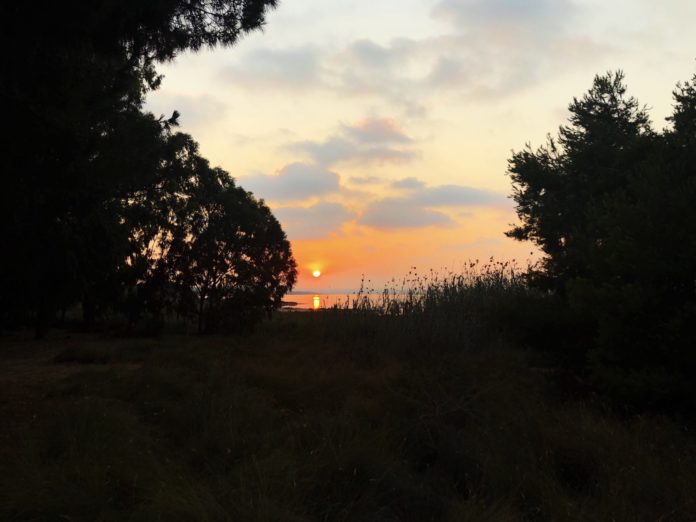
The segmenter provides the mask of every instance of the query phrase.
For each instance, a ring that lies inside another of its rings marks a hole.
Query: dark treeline
[[[576,340],[597,380],[621,396],[654,404],[670,404],[694,396],[696,367],[696,104],[696,80],[678,85],[674,93],[674,108],[665,131],[654,130],[645,108],[627,94],[622,72],[596,77],[589,92],[571,103],[569,124],[560,128],[557,139],[550,136],[546,145],[534,151],[530,146],[511,157],[509,171],[515,188],[514,197],[521,223],[507,234],[516,239],[534,241],[547,256],[531,277],[532,283],[561,297],[579,324]]]
[[[167,0],[154,2],[101,0],[93,2],[5,3],[0,9],[3,21],[3,69],[0,92],[5,112],[3,138],[3,185],[0,197],[0,236],[4,245],[0,265],[0,327],[32,325],[39,335],[71,307],[79,305],[88,324],[108,310],[122,312],[133,322],[146,314],[155,319],[170,311],[197,320],[200,331],[220,326],[223,317],[235,317],[236,325],[279,306],[281,297],[295,283],[296,271],[289,245],[279,225],[265,205],[237,186],[226,172],[209,167],[191,137],[174,131],[179,113],[165,119],[141,111],[146,93],[157,88],[163,78],[156,72],[156,64],[174,58],[179,52],[208,46],[233,44],[243,34],[262,26],[266,10],[275,6],[275,0]],[[232,308],[240,313],[222,314]]]

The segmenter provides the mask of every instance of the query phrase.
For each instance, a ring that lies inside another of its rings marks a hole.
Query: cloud
[[[424,188],[416,192],[407,198],[413,203],[427,207],[451,207],[474,206],[496,206],[503,205],[508,201],[507,197],[496,192],[464,186],[454,185],[445,185],[441,186]]]
[[[398,124],[394,119],[388,118],[367,118],[352,126],[344,126],[343,132],[356,142],[372,144],[376,143],[387,144],[407,144],[413,141],[410,137],[403,133]]]
[[[353,126],[342,126],[337,133],[323,141],[317,141],[307,140],[290,144],[286,147],[295,152],[299,152],[309,157],[313,161],[320,165],[328,166],[340,163],[357,164],[384,163],[402,164],[413,160],[418,155],[410,146],[413,140],[402,132],[394,120],[389,119],[369,118]]]
[[[416,59],[421,45],[418,41],[402,38],[392,40],[388,45],[381,45],[367,39],[357,40],[349,44],[333,58],[334,65],[339,77],[342,88],[354,94],[369,93],[381,90],[385,85],[385,81],[393,78],[397,75],[407,75],[404,65]]]
[[[441,0],[432,10],[433,17],[450,21],[460,28],[483,27],[510,25],[526,29],[531,28],[552,31],[557,28],[565,26],[576,9],[570,0]]]
[[[584,64],[594,64],[616,52],[615,47],[594,39],[584,20],[593,15],[591,8],[576,0],[431,0],[422,7],[436,23],[428,36],[380,41],[360,37],[343,45],[309,45],[287,49],[277,48],[256,49],[243,55],[235,65],[226,67],[222,74],[229,82],[266,93],[265,89],[287,94],[367,99],[385,104],[389,110],[416,119],[425,117],[431,108],[458,101],[492,102],[512,96]],[[322,143],[300,143],[308,152],[322,158],[322,162],[343,161],[347,154],[345,142],[337,139]],[[372,158],[388,162],[403,162],[412,159],[399,154],[393,156],[375,149]],[[347,133],[337,136],[344,139],[360,139]]]
[[[320,86],[322,81],[321,51],[313,46],[305,46],[295,48],[283,49],[257,48],[243,56],[239,64],[225,67],[220,73],[220,77],[225,81],[233,85],[253,89],[269,89],[273,90],[304,89],[314,86]]]
[[[448,30],[439,35],[418,39],[396,39],[383,45],[364,39],[353,42],[340,52],[334,76],[340,79],[338,88],[353,96],[377,96],[389,99],[394,105],[419,106],[424,110],[432,96],[445,92],[476,100],[508,96],[567,67],[583,56],[595,58],[600,46],[586,37],[580,39],[572,33],[580,9],[570,0],[439,0],[431,10],[432,18],[445,22]],[[575,51],[569,56],[568,49]]]
[[[418,83],[421,73],[415,70],[423,60],[428,60],[427,56],[423,56],[423,42],[404,38],[396,38],[386,45],[382,45],[368,39],[356,40],[326,60],[327,66],[332,72],[333,82],[331,88],[346,96],[357,97],[371,97],[384,99],[403,110],[409,117],[422,117],[426,111],[421,94],[413,91],[418,88]]]
[[[339,190],[339,175],[315,165],[303,163],[293,163],[284,167],[275,175],[266,175],[260,174],[243,177],[239,179],[241,185],[246,189],[251,191],[258,197],[273,201],[299,201],[336,192]]]
[[[349,182],[356,185],[370,185],[381,184],[385,181],[381,178],[376,176],[363,176],[361,177],[350,177]]]
[[[403,38],[393,40],[391,45],[387,47],[378,44],[368,39],[361,39],[354,41],[347,46],[343,54],[346,59],[354,66],[358,66],[364,69],[368,69],[372,72],[382,72],[399,66],[409,55],[415,41]]]
[[[342,224],[353,219],[355,215],[343,206],[337,203],[321,202],[309,207],[283,207],[274,209],[274,215],[278,218],[287,234],[291,240],[306,240],[321,239],[340,230]]]
[[[453,226],[456,221],[449,215],[445,213],[441,209],[457,210],[454,214],[460,217],[471,217],[467,210],[473,207],[502,207],[510,203],[505,196],[496,192],[476,188],[457,185],[447,185],[432,187],[426,187],[424,183],[416,178],[410,177],[392,183],[392,187],[409,190],[407,195],[400,197],[390,197],[368,204],[359,221],[363,225],[379,228],[414,228],[432,226]]]
[[[585,35],[578,33],[581,9],[573,0],[440,0],[431,11],[433,18],[446,22],[453,31],[435,45],[441,49],[450,48],[453,52],[439,52],[426,80],[432,90],[458,90],[467,97],[484,100],[504,98],[533,86],[583,62],[596,62],[598,56],[607,56],[615,50],[613,46],[600,43]]]
[[[408,190],[421,189],[425,187],[425,183],[422,181],[414,177],[409,177],[396,181],[392,182],[391,187],[399,189],[404,189]]]
[[[441,33],[417,39],[397,38],[387,42],[378,42],[364,38],[354,40],[341,48],[309,46],[287,49],[259,49],[245,55],[238,65],[226,68],[223,76],[233,82],[253,89],[266,88],[285,91],[292,89],[311,95],[321,92],[336,96],[379,99],[410,117],[420,118],[427,114],[429,106],[442,103],[441,94],[479,101],[495,100],[515,94],[576,65],[613,52],[615,48],[593,41],[588,35],[579,33],[582,10],[573,0],[435,0],[430,11],[432,19],[443,22]],[[332,141],[316,154],[343,158],[336,150],[346,145],[339,141]],[[367,135],[377,138],[389,128],[361,129]],[[349,128],[341,137],[359,140],[359,134],[352,135]]]
[[[368,205],[359,220],[360,224],[376,228],[417,228],[436,225],[441,226],[450,226],[454,223],[446,214],[412,205],[406,198],[386,198]]]
[[[438,87],[443,89],[454,88],[471,83],[473,68],[466,65],[463,60],[449,57],[440,57],[434,64],[426,80],[426,82],[434,87]]]
[[[514,4],[511,0],[497,0],[490,8],[479,0],[463,2],[442,2],[434,11],[441,18],[448,18],[452,32],[419,40],[396,40],[382,46],[362,40],[338,54],[341,58],[331,65],[334,81],[333,89],[348,96],[381,98],[404,110],[410,117],[422,117],[441,94],[479,101],[498,99],[512,95],[553,76],[575,65],[612,52],[611,46],[600,44],[585,36],[581,37],[572,34],[575,8],[562,0],[557,8],[543,9],[538,5],[521,18],[515,12],[522,9],[514,5],[509,12],[504,9],[507,3]],[[470,12],[466,7],[476,7]]]

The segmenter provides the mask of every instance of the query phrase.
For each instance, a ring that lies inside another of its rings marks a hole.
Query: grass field
[[[542,342],[535,330],[490,320],[491,291],[483,302],[471,291],[467,301],[428,316],[427,308],[391,314],[356,308],[304,314],[278,314],[250,335],[209,337],[164,334],[154,338],[54,331],[43,342],[8,334],[0,340],[0,442],[0,520],[287,521],[674,521],[696,520],[696,440],[686,421],[611,408],[589,384],[565,371],[556,352],[546,349],[529,350],[527,344]],[[495,307],[498,318],[508,315],[508,305]]]

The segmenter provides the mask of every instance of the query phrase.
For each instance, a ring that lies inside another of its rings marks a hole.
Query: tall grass
[[[254,333],[243,337],[167,336],[146,341],[89,337],[57,343],[55,356],[35,362],[41,388],[25,396],[32,414],[5,439],[0,461],[0,520],[182,520],[290,522],[631,521],[689,522],[696,519],[696,441],[691,431],[673,419],[646,415],[618,416],[597,397],[566,390],[556,368],[540,368],[535,354],[523,348],[540,332],[547,336],[560,321],[559,333],[569,326],[553,297],[529,288],[521,272],[511,264],[471,264],[464,275],[411,274],[375,299],[368,287],[348,302],[320,313],[280,314]],[[48,375],[67,365],[81,370],[50,380]]]
[[[393,280],[379,292],[363,282],[358,292],[321,313],[312,314],[313,328],[323,331],[329,337],[343,337],[348,344],[358,339],[363,343],[397,347],[403,353],[438,353],[444,350],[472,350],[489,349],[493,343],[511,340],[522,346],[534,346],[538,349],[558,351],[569,337],[567,332],[580,329],[576,319],[556,297],[529,286],[526,275],[529,271],[514,263],[491,260],[486,263],[475,261],[468,263],[459,273],[418,272],[415,266],[401,281]]]
[[[436,311],[456,309],[460,311],[482,300],[503,295],[509,296],[511,292],[529,292],[525,274],[513,261],[494,261],[492,257],[487,264],[483,264],[478,260],[465,264],[461,271],[442,274],[431,269],[426,274],[419,274],[417,267],[412,267],[406,276],[398,282],[395,278],[379,292],[367,286],[363,277],[358,293],[331,307],[334,309],[358,311],[385,316],[402,316],[431,314]]]

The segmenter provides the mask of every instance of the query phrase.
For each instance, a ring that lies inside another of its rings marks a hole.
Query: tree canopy
[[[4,72],[0,80],[0,97],[6,110],[3,137],[3,189],[0,193],[0,232],[7,254],[0,260],[0,321],[5,324],[21,324],[31,319],[40,331],[59,310],[81,302],[87,320],[93,320],[102,310],[118,302],[128,279],[136,282],[135,265],[127,265],[137,245],[133,238],[147,238],[171,217],[170,204],[175,200],[183,182],[194,174],[196,152],[186,155],[195,145],[189,136],[171,133],[179,113],[159,118],[141,111],[146,93],[158,87],[163,78],[156,72],[157,63],[174,58],[180,52],[208,46],[234,44],[240,36],[263,25],[267,10],[275,5],[275,0],[167,0],[154,2],[99,0],[94,2],[4,3],[0,10],[5,26],[2,49]]]
[[[570,121],[544,146],[534,151],[529,147],[512,155],[509,165],[520,224],[507,233],[513,238],[534,241],[546,255],[540,269],[531,275],[536,284],[564,295],[573,308],[593,319],[596,326],[596,345],[588,353],[593,370],[620,391],[651,399],[681,396],[693,386],[696,356],[692,340],[696,338],[696,211],[693,203],[696,199],[696,78],[676,88],[671,127],[659,133],[653,130],[646,111],[634,98],[627,96],[622,72],[596,77],[590,92],[570,104]]]
[[[153,238],[159,255],[152,266],[154,273],[165,274],[164,283],[172,287],[172,300],[167,304],[180,315],[197,318],[199,332],[220,328],[240,329],[280,307],[282,298],[294,285],[297,274],[295,262],[285,234],[267,206],[236,185],[227,172],[209,167],[207,161],[194,154],[195,173],[180,186],[177,196],[178,201],[170,211],[170,218]]]

